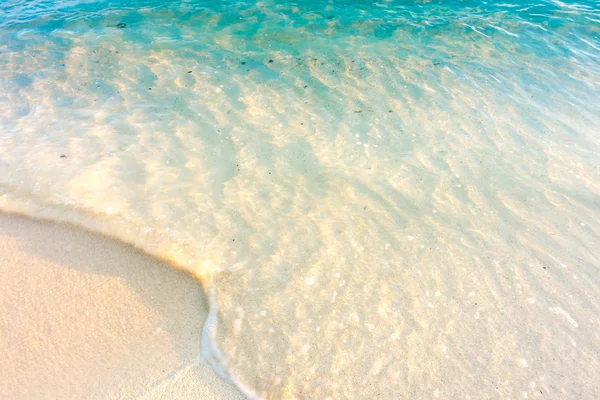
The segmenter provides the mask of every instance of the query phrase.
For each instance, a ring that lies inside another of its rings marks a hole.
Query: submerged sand
[[[531,7],[497,2],[444,1],[412,2],[181,2],[134,0],[125,8],[109,2],[40,1],[26,7],[0,6],[6,13],[0,35],[0,210],[65,222],[114,237],[199,275],[210,289],[212,327],[213,359],[246,393],[268,399],[474,399],[505,398],[600,399],[600,245],[600,71],[596,7],[547,1]],[[116,372],[138,368],[138,361],[168,366],[148,382],[144,371],[126,380],[132,393],[170,386],[172,371],[183,382],[191,381],[186,362],[197,354],[195,346],[188,357],[151,357],[142,351],[158,343],[171,349],[185,332],[178,323],[152,340],[119,331],[122,321],[97,330],[116,331],[118,348],[100,354],[120,354],[137,347],[139,355]],[[139,317],[120,302],[106,307],[128,317],[129,325],[153,320],[148,331],[161,325],[163,316],[145,303],[145,267],[131,279],[145,311]],[[165,315],[195,315],[176,301]],[[178,297],[179,289],[168,295],[160,273],[159,298]],[[97,346],[95,331],[76,334]],[[105,313],[97,312],[90,319],[111,321]],[[113,372],[103,381],[119,387]]]
[[[242,399],[242,395],[230,384],[218,378],[207,363],[199,356],[201,333],[208,310],[201,286],[195,279],[120,242],[70,226],[32,220],[17,216],[0,214],[0,360],[0,398],[13,399]]]

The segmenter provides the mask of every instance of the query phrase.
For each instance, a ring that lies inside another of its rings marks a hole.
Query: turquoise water
[[[197,275],[206,285],[213,310],[202,339],[205,355],[222,376],[231,378],[249,397],[314,399],[373,398],[598,398],[600,328],[600,2],[364,1],[317,2],[59,1],[4,1],[0,6],[0,209],[74,223],[120,238]]]

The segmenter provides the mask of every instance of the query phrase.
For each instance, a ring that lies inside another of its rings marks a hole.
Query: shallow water
[[[214,311],[203,337],[206,355],[252,398],[524,398],[600,398],[597,372],[600,368],[600,1],[571,2],[391,1],[290,2],[174,1],[9,1],[0,3],[0,209],[76,223],[132,243],[197,275],[207,284]]]

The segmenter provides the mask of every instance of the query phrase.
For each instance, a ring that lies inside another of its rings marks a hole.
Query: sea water
[[[384,1],[343,0],[337,1],[4,0],[0,5],[0,209],[77,224],[122,239],[193,273],[206,284],[212,312],[203,334],[204,355],[250,397],[314,399],[543,398],[599,398],[600,338],[600,1]]]

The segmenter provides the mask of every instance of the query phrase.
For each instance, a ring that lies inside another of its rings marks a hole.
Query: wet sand
[[[138,251],[123,243],[70,226],[32,220],[18,216],[0,214],[0,359],[0,397],[15,399],[83,398],[88,399],[239,399],[244,398],[233,386],[217,377],[208,364],[199,357],[201,333],[208,310],[201,286],[194,278]]]

